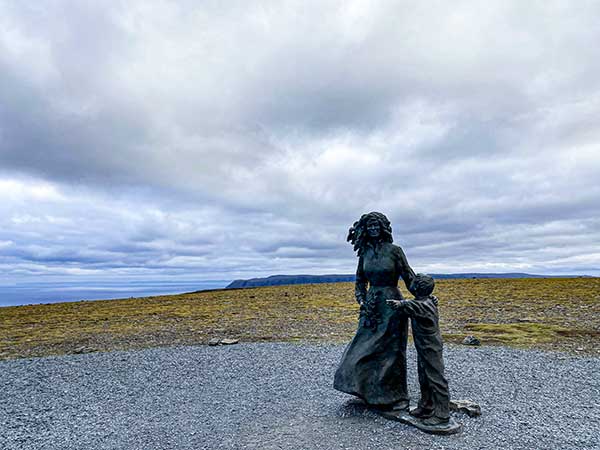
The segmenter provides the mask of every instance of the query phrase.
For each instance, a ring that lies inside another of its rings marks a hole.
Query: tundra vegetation
[[[0,359],[144,348],[159,346],[205,344],[212,338],[233,338],[245,342],[284,341],[343,343],[352,338],[357,324],[358,306],[354,300],[354,283],[330,283],[221,290],[141,298],[32,305],[0,308]],[[541,279],[442,279],[437,281],[435,294],[440,298],[441,327],[445,342],[460,343],[466,335],[476,335],[484,345],[505,345],[513,347],[563,351],[596,356],[600,354],[600,278],[548,278]]]

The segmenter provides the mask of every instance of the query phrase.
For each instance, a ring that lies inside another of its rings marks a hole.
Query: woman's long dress
[[[383,242],[374,247],[369,245],[359,259],[356,277],[356,299],[363,303],[357,332],[345,351],[334,378],[334,389],[357,396],[372,405],[392,405],[408,398],[406,375],[406,353],[408,329],[408,317],[393,310],[386,302],[387,299],[403,299],[402,295],[396,284],[401,276],[408,288],[415,275],[409,265],[401,248],[393,244]],[[367,282],[370,286],[367,292]]]

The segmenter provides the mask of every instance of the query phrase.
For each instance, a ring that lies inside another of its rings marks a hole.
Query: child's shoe
[[[436,416],[432,416],[428,418],[426,418],[421,422],[425,425],[430,426],[444,425],[449,423],[449,418],[441,418]]]
[[[418,418],[428,418],[432,416],[434,412],[433,410],[429,409],[423,408],[419,406],[411,411],[410,410],[410,415],[411,415]]]

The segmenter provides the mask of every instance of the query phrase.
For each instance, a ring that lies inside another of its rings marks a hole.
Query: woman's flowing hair
[[[357,256],[361,256],[363,254],[367,244],[371,241],[367,232],[367,223],[372,220],[376,220],[379,223],[381,231],[378,242],[387,242],[392,243],[393,241],[391,224],[385,215],[379,212],[372,212],[362,215],[359,220],[358,219],[349,230],[347,241],[351,242],[355,251],[357,252]]]

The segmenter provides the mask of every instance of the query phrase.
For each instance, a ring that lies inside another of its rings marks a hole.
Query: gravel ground
[[[348,404],[349,396],[334,391],[331,386],[334,371],[343,351],[342,346],[291,344],[241,344],[227,347],[184,347],[65,356],[0,362],[0,449],[146,449],[395,449],[600,449],[600,359],[494,347],[447,347],[445,353],[447,372],[453,398],[468,398],[480,403],[484,415],[477,419],[456,413],[455,418],[464,424],[463,434],[451,436],[431,436],[403,424],[389,421]],[[415,363],[416,355],[409,352],[410,387],[414,397],[418,395]]]

